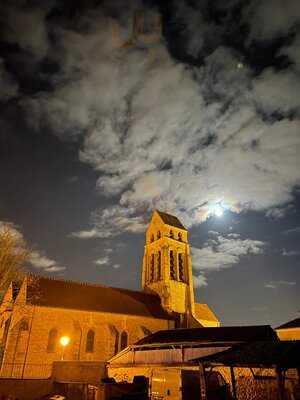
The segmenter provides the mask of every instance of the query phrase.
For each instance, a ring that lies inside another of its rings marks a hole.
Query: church
[[[160,330],[183,328],[219,327],[220,323],[208,305],[196,303],[194,297],[191,257],[187,230],[177,217],[155,210],[146,233],[142,272],[142,291],[136,291],[80,282],[52,278],[27,276],[18,287],[13,281],[4,295],[0,308],[0,377],[13,378],[48,378],[51,374],[53,362],[61,360],[72,361],[96,361],[104,362],[129,345],[135,343],[147,336]],[[61,338],[67,339],[64,343]]]

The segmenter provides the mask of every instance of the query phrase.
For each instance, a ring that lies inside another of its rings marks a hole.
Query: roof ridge
[[[99,283],[90,282],[84,281],[78,281],[70,279],[60,278],[55,277],[51,276],[45,276],[41,275],[30,272],[27,275],[37,279],[42,279],[52,281],[56,281],[68,284],[76,284],[82,286],[89,286],[97,288],[106,288],[123,291],[130,292],[152,296],[156,296],[157,298],[157,295],[149,293],[147,293],[141,290],[136,290],[124,288],[115,287],[106,285]]]
[[[279,329],[298,328],[300,325],[300,317],[298,317],[280,325],[273,329]],[[297,323],[299,324],[296,324]]]

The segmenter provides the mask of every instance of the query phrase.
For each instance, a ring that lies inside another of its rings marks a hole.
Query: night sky
[[[33,250],[28,267],[31,271],[61,278],[93,282],[133,289],[140,289],[144,234],[154,208],[174,214],[188,227],[192,253],[196,299],[209,304],[224,324],[269,324],[275,326],[299,316],[300,245],[300,0],[159,1],[39,1],[11,0],[0,4],[0,226],[8,225],[23,236]],[[144,17],[143,34],[133,35],[133,21],[142,9]]]

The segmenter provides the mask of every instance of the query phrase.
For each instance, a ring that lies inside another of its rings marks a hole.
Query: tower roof
[[[187,231],[187,230],[179,220],[177,217],[170,214],[168,214],[164,212],[156,210],[156,211],[161,218],[165,224],[181,229]]]

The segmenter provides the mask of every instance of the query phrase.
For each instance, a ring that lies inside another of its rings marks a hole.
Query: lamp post
[[[61,358],[62,362],[64,359],[64,355],[66,346],[69,344],[70,340],[71,339],[67,336],[62,336],[60,339],[60,343],[62,347],[62,351]]]

